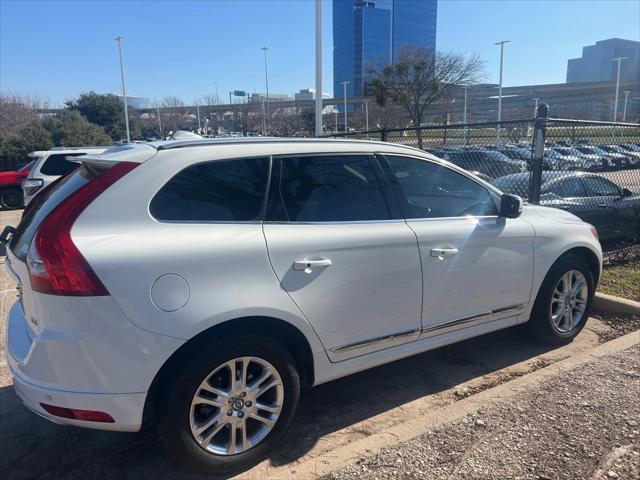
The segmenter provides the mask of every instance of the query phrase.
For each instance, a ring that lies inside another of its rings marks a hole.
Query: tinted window
[[[619,196],[620,192],[619,188],[611,182],[603,178],[593,177],[587,177],[583,179],[585,182],[590,196]]]
[[[562,197],[583,197],[588,195],[581,180],[577,178],[573,178],[571,179],[565,180],[558,183],[549,188],[549,192],[550,192]]]
[[[274,216],[276,220],[298,222],[317,222],[383,220],[391,217],[378,179],[368,156],[360,155],[345,155],[343,156],[319,156],[289,157],[280,159],[281,170],[274,194]]]
[[[406,218],[427,218],[492,215],[497,215],[497,210],[493,196],[486,188],[471,179],[448,168],[429,162],[408,157],[392,156],[387,156],[385,160],[395,178],[400,191],[400,198],[404,213]]]
[[[269,158],[257,158],[210,162],[193,165],[180,172],[161,188],[151,202],[150,209],[153,216],[159,220],[178,221],[252,221],[261,219],[269,168]]]
[[[62,176],[67,175],[79,167],[79,163],[69,161],[64,157],[72,157],[84,155],[86,153],[74,153],[72,154],[54,154],[49,156],[45,161],[40,170],[41,173],[45,175],[58,176]]]

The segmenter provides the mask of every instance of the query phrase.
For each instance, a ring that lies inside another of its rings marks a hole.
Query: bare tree
[[[450,92],[460,86],[475,83],[481,78],[484,63],[477,54],[466,55],[456,53],[442,52],[432,53],[424,48],[408,46],[403,46],[399,52],[398,62],[380,67],[371,67],[369,71],[371,78],[369,84],[379,106],[384,107],[389,100],[404,108],[414,126],[418,127],[422,124],[425,112],[428,106],[448,96]],[[419,128],[416,132],[419,148],[422,148],[422,135]]]
[[[198,104],[203,105],[211,106],[220,104],[220,100],[218,95],[216,94],[207,94],[196,100],[194,103]]]
[[[41,115],[40,110],[50,108],[49,101],[35,95],[23,95],[6,92],[0,93],[0,132],[7,133],[11,132],[14,133],[26,127],[35,121],[39,120]]]
[[[168,96],[164,98],[162,102],[162,106],[168,108],[174,108],[183,107],[186,105],[184,101],[178,97],[174,96]]]

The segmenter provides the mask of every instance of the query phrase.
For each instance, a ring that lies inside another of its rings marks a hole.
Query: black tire
[[[21,189],[16,187],[12,187],[10,188],[6,188],[0,191],[0,204],[3,208],[8,209],[17,209],[23,207],[24,203],[24,200]]]
[[[583,258],[573,254],[568,254],[558,259],[552,266],[546,276],[540,288],[527,326],[530,333],[543,342],[553,345],[559,345],[569,343],[579,334],[586,324],[589,314],[595,290],[595,282],[593,273]],[[565,273],[571,270],[580,271],[586,280],[588,291],[586,307],[579,323],[572,329],[566,332],[560,331],[554,324],[551,314],[551,300],[556,286]]]
[[[211,344],[209,348],[196,352],[191,363],[186,365],[172,380],[165,381],[160,391],[166,393],[161,397],[156,399],[156,417],[159,432],[169,450],[179,463],[194,471],[211,475],[227,475],[248,469],[261,461],[278,445],[287,432],[296,411],[300,394],[300,378],[296,364],[290,352],[271,338],[257,335],[229,337]],[[272,429],[264,439],[247,451],[231,455],[218,455],[208,452],[198,444],[192,434],[190,424],[190,407],[194,395],[201,382],[217,367],[232,359],[244,356],[251,356],[266,360],[276,369],[281,378],[284,389],[284,399],[280,415]]]

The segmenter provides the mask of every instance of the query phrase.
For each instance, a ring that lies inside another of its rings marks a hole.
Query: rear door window
[[[56,176],[63,176],[67,175],[79,167],[78,163],[66,160],[66,157],[72,157],[84,155],[86,154],[84,152],[80,153],[51,154],[45,161],[40,170],[41,173],[45,175]]]
[[[269,172],[270,159],[266,157],[260,158],[225,160],[196,164],[181,171],[162,187],[152,200],[150,207],[151,213],[157,220],[191,222],[244,222],[261,220]]]
[[[567,198],[576,197],[583,197],[587,196],[587,192],[580,178],[572,178],[560,182],[553,186],[549,190],[550,192],[561,197]]]
[[[319,155],[315,156],[285,157],[278,160],[279,169],[274,176],[271,186],[273,205],[271,209],[273,220],[292,222],[344,222],[378,220],[386,220],[392,218],[383,192],[381,182],[376,174],[370,155]]]

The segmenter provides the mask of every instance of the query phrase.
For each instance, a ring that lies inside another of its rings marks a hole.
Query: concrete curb
[[[640,334],[636,331],[531,373],[486,390],[424,415],[355,441],[343,447],[327,452],[312,459],[277,467],[263,464],[239,476],[239,478],[260,478],[264,480],[290,480],[314,479],[346,466],[360,459],[373,456],[384,448],[413,439],[442,425],[461,418],[476,411],[483,406],[509,400],[518,394],[530,389],[557,375],[610,354],[624,350],[640,343]]]
[[[640,302],[598,292],[596,291],[593,302],[593,307],[600,310],[607,312],[635,315],[640,315]]]

